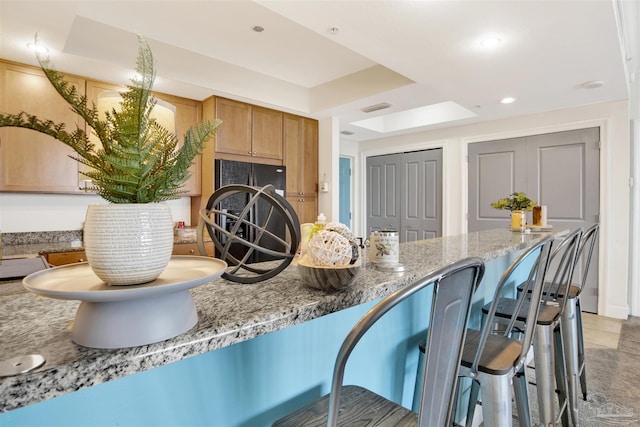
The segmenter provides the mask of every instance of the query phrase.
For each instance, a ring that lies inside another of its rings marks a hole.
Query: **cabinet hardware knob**
[[[196,250],[192,249],[190,251],[191,254],[195,253],[195,251]]]

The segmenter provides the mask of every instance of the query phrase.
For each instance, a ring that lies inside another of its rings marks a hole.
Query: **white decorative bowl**
[[[298,260],[297,267],[305,285],[312,288],[327,291],[335,291],[346,288],[355,282],[361,270],[360,258],[354,264],[341,267],[329,267],[312,265],[305,255]]]

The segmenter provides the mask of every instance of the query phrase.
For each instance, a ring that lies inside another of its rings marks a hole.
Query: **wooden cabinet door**
[[[154,94],[154,96],[167,102],[174,106],[176,115],[175,132],[179,142],[179,146],[183,146],[185,133],[194,125],[202,121],[202,104],[198,101],[162,94]],[[186,191],[185,195],[192,196],[196,196],[201,194],[201,155],[197,155],[189,170],[190,176],[183,186],[183,190]],[[214,138],[212,138],[204,144],[214,144]]]
[[[251,156],[256,157],[269,158],[282,160],[283,156],[283,117],[284,113],[278,111],[257,106],[252,106],[252,149]]]
[[[223,123],[216,135],[215,150],[218,153],[223,153],[247,156],[252,156],[251,134],[252,126],[252,110],[251,105],[223,98],[216,98],[216,105],[215,110],[216,118],[221,119]]]
[[[49,253],[45,255],[47,262],[53,266],[58,266],[87,261],[86,255],[85,251],[71,251],[67,252],[61,252]]]
[[[306,196],[300,201],[299,206],[298,215],[301,223],[312,223],[317,220],[318,210],[318,201],[316,197],[308,197]]]
[[[317,195],[318,191],[318,122],[315,120],[304,118],[304,147],[301,153],[301,163],[303,167],[300,186],[302,192],[304,196]]]
[[[291,197],[298,196],[302,196],[302,190],[300,186],[300,176],[302,175],[303,165],[300,160],[302,157],[301,153],[304,149],[303,144],[303,123],[301,117],[285,114],[284,117],[284,163],[287,169],[286,192],[287,196]]]
[[[317,217],[317,197],[309,197],[291,196],[287,197],[287,201],[291,204],[299,218],[299,221],[301,224],[306,223],[312,223],[316,221]]]
[[[175,255],[187,255],[202,256],[199,250],[197,243],[178,243],[174,244],[172,254]],[[207,252],[208,256],[214,256],[214,247],[213,242],[205,242],[205,248]]]
[[[200,102],[184,98],[158,93],[153,93],[153,96],[157,99],[159,103],[167,103],[171,109],[175,109],[175,123],[169,123],[160,122],[171,131],[174,131],[178,139],[180,147],[184,142],[184,135],[191,126],[201,121],[202,115],[202,111]],[[100,96],[110,92],[121,92],[127,89],[124,87],[102,82],[92,81],[87,81],[87,99],[99,106]],[[201,180],[200,173],[201,161],[200,156],[197,156],[190,170],[191,175],[182,188],[186,191],[185,195],[199,195],[201,191]],[[113,101],[105,106],[105,109],[120,108],[115,104],[121,101],[117,98],[113,98]],[[91,139],[94,144],[100,147],[100,141],[92,134]],[[104,120],[104,109],[99,107],[99,117]],[[207,143],[213,143],[212,139]]]
[[[76,154],[72,149],[51,137],[32,130],[5,127],[0,129],[0,191],[40,192],[79,193],[79,164],[68,156]],[[32,67],[0,62],[0,110],[9,113],[25,111],[42,119],[50,119],[56,122],[63,122],[67,124],[66,129],[71,133],[77,125],[84,126],[82,120],[70,110],[68,105],[51,85],[40,69]],[[85,81],[75,76],[66,76],[67,80],[78,89],[80,94],[84,94]]]
[[[98,110],[98,117],[101,121],[105,119],[105,112],[114,109],[119,110],[118,103],[120,102],[120,98],[115,96],[108,97],[108,100],[100,102],[101,97],[110,94],[120,93],[125,91],[127,87],[96,81],[88,80],[86,83],[86,94],[89,105],[95,105]],[[88,125],[85,130],[89,135],[89,139],[96,146],[96,150],[102,147],[102,143]],[[88,166],[80,165],[79,167],[81,172],[89,170]],[[82,180],[88,180],[89,178],[84,175],[80,175]]]
[[[284,163],[287,168],[287,195],[292,196],[308,196],[317,197],[318,187],[318,126],[317,121],[294,115],[285,114],[284,121],[284,142],[285,146]]]

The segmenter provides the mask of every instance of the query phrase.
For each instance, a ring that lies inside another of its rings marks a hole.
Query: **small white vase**
[[[146,283],[155,280],[167,266],[172,254],[173,242],[173,223],[170,209],[165,203],[150,203],[146,204],[93,204],[88,207],[84,225],[84,245],[88,262],[95,274],[108,285],[130,285]]]

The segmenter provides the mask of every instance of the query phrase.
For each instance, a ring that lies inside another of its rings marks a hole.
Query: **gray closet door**
[[[441,218],[442,206],[442,149],[436,149],[409,153],[405,153],[405,160],[403,170],[402,188],[404,189],[403,196],[401,232],[400,241],[407,242],[433,238],[442,235],[442,222]]]
[[[367,236],[373,231],[384,230],[399,230],[401,222],[401,201],[400,196],[402,191],[400,186],[403,157],[402,154],[367,157]]]
[[[391,229],[399,231],[400,242],[426,239],[442,235],[442,149],[436,149],[369,157],[367,159],[367,229],[369,234],[375,230]]]
[[[585,229],[599,221],[599,183],[600,179],[599,164],[599,128],[586,129],[472,144],[469,145],[469,231],[503,227],[508,227],[508,212],[494,210],[489,206],[492,202],[515,191],[524,191],[539,204],[547,206],[549,226],[573,229],[581,227]],[[597,313],[598,275],[597,245],[590,266],[589,278],[581,296],[582,310]],[[574,281],[581,277],[584,266],[577,266]],[[532,219],[529,213],[528,222]]]

